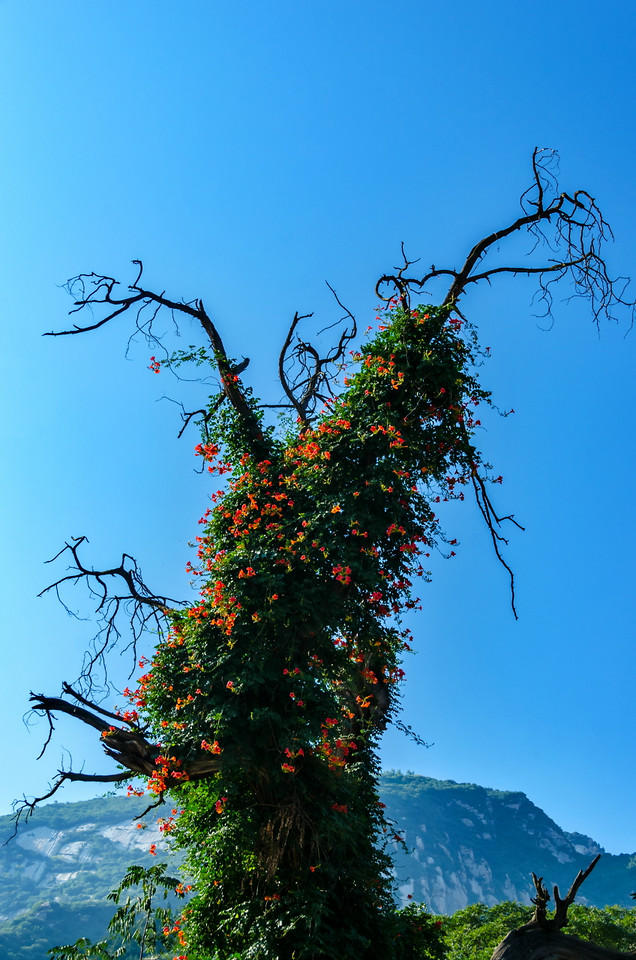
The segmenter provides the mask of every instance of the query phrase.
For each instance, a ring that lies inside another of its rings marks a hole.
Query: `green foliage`
[[[53,944],[73,942],[81,934],[97,941],[104,935],[112,911],[105,904],[108,892],[119,883],[134,854],[122,843],[117,842],[120,827],[147,808],[147,799],[119,796],[72,803],[52,803],[38,807],[27,824],[22,824],[17,837],[8,842],[16,826],[10,816],[0,817],[0,888],[3,892],[0,902],[0,955],[11,960],[16,956],[41,960]],[[147,841],[142,849],[136,846],[140,864],[150,866],[155,859],[147,852]],[[146,836],[145,831],[136,831],[135,840],[140,841]],[[45,845],[41,848],[32,836]]]
[[[109,939],[93,943],[87,938],[81,938],[71,945],[53,947],[48,953],[52,960],[79,960],[83,958],[94,958],[98,960],[110,960],[135,956],[142,960],[144,956],[163,957],[180,941],[180,922],[174,920],[170,906],[157,906],[154,901],[159,893],[165,903],[171,893],[183,896],[183,889],[178,879],[165,874],[167,863],[159,863],[149,868],[131,865],[119,886],[107,896],[119,906],[109,923]],[[136,897],[127,896],[124,902],[119,905],[125,892],[137,887],[141,888]]]
[[[444,960],[446,955],[445,938],[442,920],[427,912],[425,906],[421,904],[411,903],[401,910],[397,911],[395,925],[395,960]]]
[[[474,904],[443,919],[446,941],[446,960],[489,960],[497,944],[512,930],[530,921],[534,908],[509,901],[488,908],[483,904]]]
[[[192,364],[197,367],[214,363],[214,358],[206,347],[198,347],[191,345],[187,349],[183,350],[174,351],[168,359],[159,362],[158,366],[164,366],[170,369],[177,369],[183,365],[188,364]]]
[[[608,906],[603,909],[575,904],[568,909],[568,923],[565,932],[608,948],[624,952],[636,950],[636,909],[616,906]]]
[[[107,927],[112,909],[104,903],[77,903],[71,904],[47,901],[29,909],[18,918],[11,922],[2,924],[0,928],[0,954],[4,960],[43,960],[52,944],[69,939],[68,934],[75,935],[81,930],[86,938],[99,939]]]

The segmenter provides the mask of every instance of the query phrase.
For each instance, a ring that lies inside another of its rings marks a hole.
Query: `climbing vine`
[[[32,695],[33,709],[47,715],[52,732],[55,712],[64,712],[99,730],[106,754],[120,764],[119,773],[89,775],[63,769],[47,797],[68,780],[130,781],[129,792],[147,792],[159,802],[170,792],[176,812],[162,821],[162,831],[184,850],[195,893],[171,930],[187,960],[369,960],[424,955],[407,946],[421,918],[395,912],[386,842],[395,838],[377,794],[378,740],[386,725],[397,720],[404,654],[413,644],[402,615],[418,606],[416,580],[426,579],[427,559],[435,548],[450,556],[456,541],[444,537],[436,513],[439,502],[474,494],[497,555],[509,574],[514,612],[514,578],[502,554],[502,522],[489,497],[490,470],[475,443],[480,404],[491,403],[476,374],[484,355],[457,304],[470,284],[505,273],[536,276],[546,310],[550,311],[552,282],[567,276],[590,300],[595,320],[628,303],[609,275],[599,250],[610,232],[593,198],[585,191],[558,194],[549,152],[533,153],[533,185],[521,197],[522,215],[474,245],[460,270],[432,268],[424,277],[409,276],[411,261],[377,283],[382,303],[364,347],[357,345],[357,324],[348,310],[336,346],[324,355],[297,335],[301,317],[295,314],[279,358],[279,377],[293,421],[282,427],[265,420],[265,410],[241,377],[249,361],[233,362],[202,301],[175,301],[142,286],[143,264],[125,294],[113,277],[86,273],[68,282],[75,310],[103,311],[104,317],[52,335],[84,334],[132,310],[137,328],[156,348],[162,345],[153,328],[161,310],[197,321],[208,345],[149,360],[153,373],[191,363],[215,371],[221,388],[200,411],[183,412],[183,429],[198,421],[202,434],[195,451],[213,486],[188,569],[196,588],[195,602],[179,604],[149,590],[135,561],[125,553],[119,566],[94,571],[80,557],[85,537],[64,545],[75,566],[50,589],[84,580],[106,622],[100,647],[89,663],[81,689],[64,684],[62,697]],[[133,689],[126,689],[127,709],[109,711],[91,700],[92,667],[118,642],[117,616],[129,606],[134,643],[149,621],[166,629]],[[488,268],[482,261],[493,246],[518,231],[530,233],[535,252],[545,238],[552,244],[548,261]],[[452,281],[440,306],[413,305],[413,294],[441,275]],[[22,806],[28,815],[40,798]]]
[[[490,400],[475,376],[475,338],[449,308],[419,307],[406,311],[394,301],[377,318],[380,328],[364,349],[352,353],[341,393],[311,424],[301,422],[281,436],[268,432],[269,457],[258,460],[247,447],[243,422],[230,407],[205,423],[205,436],[196,449],[211,476],[226,476],[226,485],[210,495],[212,503],[200,522],[196,560],[187,566],[198,587],[198,600],[186,609],[170,612],[171,629],[129,697],[135,712],[149,719],[162,747],[146,787],[157,795],[177,789],[182,810],[172,834],[187,850],[197,890],[185,924],[191,956],[352,957],[390,955],[393,932],[386,919],[392,912],[389,861],[381,846],[388,831],[376,791],[378,736],[395,713],[403,670],[400,660],[412,641],[400,615],[417,605],[413,579],[425,575],[424,561],[442,537],[434,507],[439,500],[459,497],[483,464],[473,441],[476,405]],[[217,772],[208,779],[190,782],[188,768],[207,757],[217,759]]]

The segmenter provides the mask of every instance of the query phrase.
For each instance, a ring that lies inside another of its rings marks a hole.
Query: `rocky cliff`
[[[436,913],[451,913],[476,901],[491,905],[506,899],[529,903],[532,890],[531,870],[567,889],[578,870],[602,849],[587,836],[566,833],[522,793],[505,792],[394,772],[384,773],[380,790],[393,831],[402,835],[404,843],[390,842],[395,856],[396,899],[422,901]],[[41,808],[8,845],[0,848],[0,947],[5,958],[44,957],[47,928],[56,927],[53,942],[71,942],[81,935],[99,937],[104,931],[104,897],[119,881],[130,863],[156,863],[149,850],[153,844],[160,859],[169,856],[153,810],[141,824],[131,819],[145,809],[144,799],[115,797],[67,804],[53,803]],[[634,905],[628,894],[636,887],[636,857],[604,855],[581,892],[580,902],[600,906],[608,904]],[[32,939],[34,930],[41,930],[39,953],[33,953],[25,946],[12,953],[17,931],[25,929]],[[0,818],[0,843],[13,832],[9,816]]]
[[[103,901],[107,893],[119,883],[129,863],[149,864],[155,861],[149,851],[151,844],[155,844],[159,856],[168,852],[156,821],[156,813],[140,823],[133,820],[148,804],[136,798],[114,797],[67,804],[54,803],[40,808],[26,824],[21,825],[15,836],[0,849],[0,922],[15,918],[44,900],[83,901]],[[0,822],[0,843],[5,842],[13,832],[13,825],[9,817],[1,817]]]
[[[607,904],[634,905],[629,895],[636,885],[636,871],[629,866],[636,858],[629,855],[610,856],[588,836],[566,833],[522,793],[499,791],[476,786],[388,772],[382,779],[382,795],[389,814],[405,842],[393,848],[398,895],[403,902],[409,897],[426,903],[436,913],[451,913],[477,901],[491,906],[506,899],[529,904],[533,890],[531,872],[542,875],[550,885],[556,883],[567,890],[579,869],[586,867],[597,853],[605,854],[577,900],[600,907]]]

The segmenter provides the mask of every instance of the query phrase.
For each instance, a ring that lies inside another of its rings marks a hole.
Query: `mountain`
[[[635,905],[629,894],[636,886],[636,857],[627,854],[611,855],[590,838],[583,835],[566,833],[522,793],[493,790],[472,784],[462,784],[394,772],[383,774],[381,791],[387,814],[404,838],[404,845],[393,845],[398,899],[405,901],[410,894],[415,901],[425,902],[430,910],[437,913],[452,913],[472,903],[481,902],[489,906],[505,900],[516,900],[528,905],[534,889],[530,873],[543,876],[549,887],[557,883],[562,893],[568,890],[578,871],[587,867],[596,854],[602,854],[602,858],[577,897],[578,903],[603,907],[609,903],[630,907]]]
[[[165,852],[165,845],[154,816],[139,827],[132,819],[149,805],[140,798],[109,797],[73,803],[53,803],[39,808],[28,822],[20,826],[15,836],[0,848],[0,921],[12,919],[46,899],[54,901],[100,901],[118,884],[130,863],[150,864],[155,861],[149,852],[150,843]],[[14,831],[10,817],[0,817],[0,842],[6,841]]]
[[[586,867],[597,852],[604,854],[576,901],[604,907],[607,903],[633,906],[629,894],[636,886],[636,856],[607,854],[589,837],[564,832],[522,793],[506,792],[390,771],[381,777],[381,794],[393,832],[402,834],[403,843],[391,842],[395,859],[396,899],[422,901],[435,913],[450,913],[477,901],[490,905],[506,899],[529,903],[532,891],[531,870],[567,890],[579,869]],[[96,939],[102,936],[112,908],[104,902],[107,893],[118,884],[130,863],[150,865],[159,858],[172,860],[171,871],[177,871],[156,821],[158,811],[152,811],[141,824],[132,820],[148,806],[144,799],[119,796],[72,803],[52,803],[40,808],[7,845],[0,848],[0,952],[5,960],[44,960],[48,947],[86,936]],[[0,818],[0,843],[14,831],[9,816]],[[156,845],[157,859],[148,852],[151,845]]]

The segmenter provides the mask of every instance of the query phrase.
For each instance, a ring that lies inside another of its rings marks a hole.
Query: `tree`
[[[514,612],[514,577],[502,553],[505,523],[514,524],[513,516],[499,516],[489,494],[491,477],[475,443],[476,405],[491,402],[476,373],[483,351],[460,306],[471,285],[505,274],[536,277],[545,311],[550,313],[552,284],[568,277],[576,295],[588,297],[595,322],[626,305],[623,281],[609,276],[601,247],[612,234],[593,198],[586,191],[558,192],[551,151],[534,151],[532,186],[521,196],[522,215],[474,244],[460,270],[435,267],[418,277],[403,251],[403,266],[378,280],[378,327],[364,347],[357,344],[357,322],[346,308],[332,349],[324,354],[300,336],[302,317],[296,312],[280,352],[279,374],[284,403],[261,404],[242,380],[245,365],[233,360],[202,301],[177,301],[144,285],[142,263],[126,291],[114,277],[84,273],[68,282],[76,313],[89,310],[94,320],[49,335],[82,335],[128,314],[154,347],[152,370],[192,363],[216,370],[220,388],[199,410],[183,413],[183,428],[198,422],[202,436],[196,450],[209,474],[226,477],[201,520],[197,560],[189,569],[199,588],[196,601],[182,604],[149,590],[130,555],[111,568],[96,571],[83,561],[84,538],[70,541],[61,550],[73,567],[48,590],[83,581],[97,598],[104,629],[79,685],[64,684],[61,696],[32,695],[33,709],[48,716],[52,733],[55,714],[66,713],[99,730],[106,754],[120,765],[119,772],[93,775],[62,769],[47,796],[68,780],[123,781],[140,776],[159,803],[169,790],[182,810],[165,825],[185,851],[197,892],[184,914],[183,931],[190,958],[364,958],[396,956],[403,927],[391,901],[390,860],[382,845],[390,832],[377,797],[377,740],[388,723],[396,723],[402,653],[410,643],[400,615],[417,605],[412,578],[426,575],[422,564],[435,542],[452,546],[440,530],[434,504],[472,490],[497,556],[508,573]],[[136,689],[125,691],[131,709],[116,713],[96,704],[93,685],[95,666],[119,640],[119,615],[128,610],[134,646],[149,621],[164,633]],[[158,358],[157,325],[163,313],[196,321],[206,344]],[[515,234],[529,234],[536,257],[518,265],[490,263],[493,248]],[[413,298],[433,280],[448,277],[451,285],[438,305],[420,305]],[[282,425],[267,421],[266,411],[274,407],[292,414]]]

